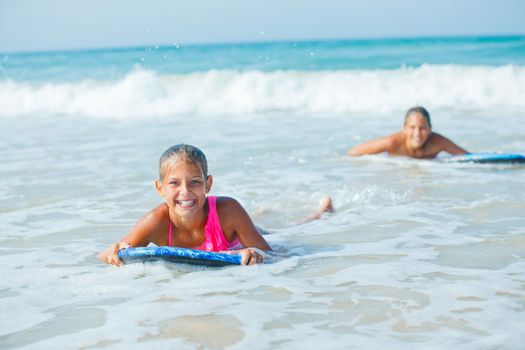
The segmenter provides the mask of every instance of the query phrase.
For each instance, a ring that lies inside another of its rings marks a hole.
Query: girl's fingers
[[[98,259],[104,262],[107,262],[106,254],[105,250],[104,252],[99,253],[97,256]]]
[[[109,264],[120,266],[122,263],[118,256],[118,252],[120,247],[118,243],[115,243],[110,246],[104,251],[102,252],[97,256],[100,260]]]
[[[241,265],[247,265],[249,261],[250,255],[248,250],[244,249],[241,252]]]
[[[130,244],[126,242],[122,241],[122,242],[115,243],[111,245],[104,251],[98,255],[98,259],[109,264],[120,266],[122,265],[122,262],[118,256],[118,254],[119,250],[130,247]]]
[[[241,262],[244,265],[250,265],[257,264],[263,262],[264,258],[262,254],[259,253],[257,249],[249,248],[248,248],[243,251]]]
[[[118,266],[122,265],[122,263],[117,254],[115,253],[110,256],[111,261],[109,262],[112,264]]]

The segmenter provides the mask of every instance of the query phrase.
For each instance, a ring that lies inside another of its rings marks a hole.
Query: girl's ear
[[[206,193],[208,193],[209,192],[211,188],[213,183],[213,179],[212,175],[208,175],[207,179],[206,180]]]
[[[155,179],[155,187],[159,196],[164,197],[164,193],[161,180],[157,179],[156,181]]]

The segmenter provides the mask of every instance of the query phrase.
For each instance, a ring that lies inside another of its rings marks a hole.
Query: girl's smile
[[[176,203],[181,207],[184,209],[188,209],[193,207],[198,202],[194,199],[190,200],[176,200]]]

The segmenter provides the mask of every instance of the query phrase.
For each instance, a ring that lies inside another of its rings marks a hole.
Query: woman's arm
[[[376,154],[386,152],[390,152],[394,142],[395,134],[376,139],[357,145],[348,150],[348,155],[352,157],[356,157],[369,154]]]
[[[444,151],[453,155],[460,155],[469,153],[471,153],[466,150],[460,147],[453,142],[449,139],[439,134],[435,133],[432,133],[435,135],[436,145],[439,147],[440,151]]]

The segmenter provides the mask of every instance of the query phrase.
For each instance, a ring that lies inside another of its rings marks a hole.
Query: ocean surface
[[[350,159],[345,152],[356,143],[400,130],[406,109],[421,104],[430,111],[434,129],[471,152],[525,153],[525,36],[260,43],[256,44],[178,45],[62,52],[0,53],[0,349],[247,349],[524,349],[525,339],[525,165],[456,164],[374,156]],[[198,146],[206,153],[214,183],[212,194],[232,196],[241,202],[258,225],[272,231],[266,238],[275,250],[273,262],[258,266],[213,269],[160,263],[128,265],[118,268],[98,262],[96,254],[122,237],[143,214],[161,201],[154,189],[158,158],[168,146],[183,142]],[[301,220],[316,210],[323,195],[332,196],[336,212],[304,225]]]

